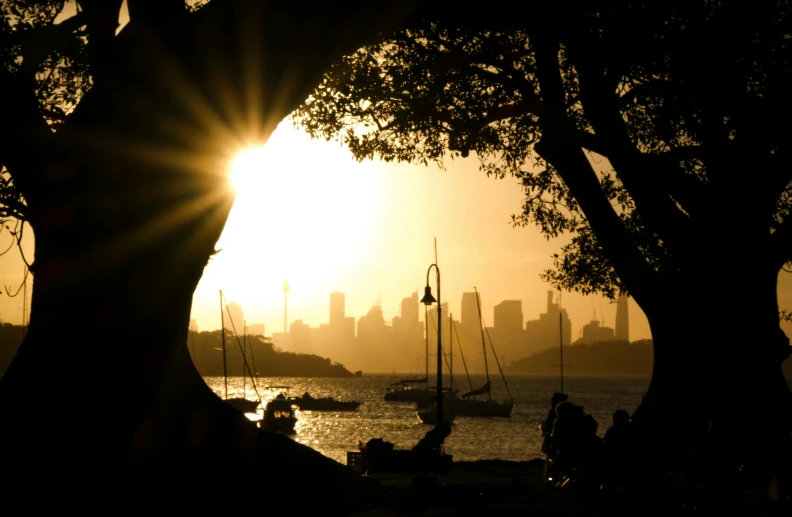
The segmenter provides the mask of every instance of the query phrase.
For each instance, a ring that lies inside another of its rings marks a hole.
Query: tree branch
[[[118,25],[119,14],[123,0],[79,0],[78,5],[83,11],[82,13],[86,21],[88,38],[87,48],[94,84],[103,82],[108,74],[108,70],[112,62],[112,44]]]
[[[0,112],[0,166],[5,166],[13,177],[18,189],[29,202],[36,199],[37,185],[44,181],[41,176],[55,148],[55,137],[39,111],[38,101],[35,96],[35,91],[29,81],[24,81],[22,77],[13,75],[4,67],[0,72],[0,98],[13,100],[13,102],[6,102]],[[33,215],[27,210],[28,218]]]
[[[583,103],[585,113],[595,132],[608,142],[608,152],[607,157],[635,203],[636,208],[650,231],[657,234],[671,251],[687,242],[688,218],[679,210],[669,191],[658,185],[669,186],[668,182],[657,182],[667,172],[658,161],[646,160],[644,155],[635,146],[630,139],[619,107],[619,100],[616,94],[598,84],[601,71],[594,69],[593,58],[589,52],[582,51],[575,61],[580,85],[580,97]]]
[[[650,267],[603,193],[597,177],[585,155],[574,140],[576,132],[566,115],[564,90],[558,66],[559,42],[548,36],[543,27],[534,26],[530,32],[530,39],[536,52],[537,72],[543,104],[540,120],[542,135],[540,142],[535,145],[536,151],[556,168],[585,215],[600,244],[617,271],[620,279],[645,311],[652,310],[657,282],[654,270]]]

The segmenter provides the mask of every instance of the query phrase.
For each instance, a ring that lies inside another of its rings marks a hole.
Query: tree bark
[[[225,169],[232,153],[247,143],[263,143],[279,122],[303,100],[329,63],[402,20],[409,7],[348,5],[348,13],[329,5],[327,13],[302,13],[297,5],[215,1],[189,17],[190,22],[159,35],[150,25],[130,23],[114,43],[115,63],[103,72],[102,81],[88,93],[57,137],[57,147],[42,178],[26,183],[31,224],[36,235],[35,280],[28,334],[0,384],[0,445],[4,467],[22,480],[43,474],[66,485],[77,482],[106,487],[110,482],[127,495],[140,487],[171,487],[175,480],[201,482],[209,472],[220,485],[204,495],[210,500],[228,501],[228,486],[263,487],[285,498],[301,496],[300,509],[331,504],[331,511],[363,505],[378,493],[351,470],[292,440],[259,431],[248,419],[214,395],[194,368],[186,346],[192,295],[223,228],[233,201]],[[311,486],[311,498],[305,498],[304,487]]]
[[[792,395],[780,367],[789,352],[789,341],[779,327],[777,299],[777,278],[767,266],[760,267],[758,254],[732,248],[731,258],[714,261],[711,253],[702,253],[697,266],[680,282],[674,282],[658,292],[652,311],[647,312],[654,343],[654,365],[650,387],[633,419],[644,433],[655,453],[681,454],[683,458],[693,454],[705,461],[712,473],[737,476],[748,471],[766,474],[774,468],[772,452],[784,442],[792,426]]]

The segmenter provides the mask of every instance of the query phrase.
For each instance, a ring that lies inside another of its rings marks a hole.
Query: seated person
[[[447,423],[443,422],[438,424],[432,429],[426,433],[424,437],[413,447],[412,451],[438,452],[442,452],[442,449],[444,441],[451,433],[451,426]]]
[[[634,434],[629,413],[625,410],[620,409],[615,411],[612,418],[613,424],[606,432],[603,442],[604,464],[604,481],[607,488],[624,488],[634,474],[632,463],[636,453]]]

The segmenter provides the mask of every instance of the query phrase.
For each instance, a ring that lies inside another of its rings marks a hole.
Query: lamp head
[[[422,303],[428,306],[430,306],[437,301],[433,296],[431,292],[431,288],[428,284],[425,288],[425,293],[423,297],[420,301]]]

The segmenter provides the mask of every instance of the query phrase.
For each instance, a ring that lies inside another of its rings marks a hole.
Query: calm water
[[[298,396],[307,391],[315,397],[331,396],[338,400],[354,400],[363,402],[356,412],[323,412],[297,411],[298,422],[294,439],[342,463],[346,463],[346,452],[357,450],[359,441],[365,442],[372,438],[382,438],[395,444],[395,448],[411,448],[432,427],[418,421],[413,403],[384,401],[384,392],[396,379],[388,375],[346,379],[318,378],[260,378],[257,385],[260,397],[265,402],[275,397],[281,390],[262,388],[268,386],[289,386],[288,395]],[[452,427],[452,434],[445,442],[446,451],[459,461],[498,459],[522,461],[540,457],[541,436],[536,428],[548,413],[552,393],[559,389],[558,376],[510,376],[507,381],[515,402],[511,418],[481,418],[457,417]],[[612,412],[621,407],[631,412],[637,408],[649,384],[649,377],[565,377],[564,387],[573,402],[580,405],[599,422],[599,435],[603,435],[611,423]],[[229,396],[242,394],[242,377],[228,379]],[[207,384],[222,397],[224,389],[222,377],[205,377]],[[506,398],[506,391],[500,379],[492,378],[493,398]],[[484,383],[483,376],[470,376],[476,388]],[[246,392],[249,399],[255,399],[255,394],[248,379]],[[467,382],[460,389],[467,389]]]

